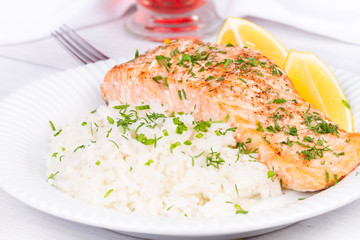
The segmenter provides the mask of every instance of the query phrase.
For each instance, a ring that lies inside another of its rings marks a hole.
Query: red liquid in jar
[[[201,6],[205,3],[206,0],[138,0],[138,3],[149,10],[164,14],[179,14],[188,12],[193,10]]]

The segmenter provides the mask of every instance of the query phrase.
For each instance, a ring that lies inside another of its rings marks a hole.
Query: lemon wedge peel
[[[354,122],[352,112],[343,102],[343,100],[348,102],[345,95],[340,86],[335,76],[327,65],[314,54],[307,52],[302,52],[291,49],[289,52],[285,62],[284,69],[287,74],[292,81],[299,95],[323,112],[334,122],[340,125],[344,129],[349,132],[354,132]]]
[[[221,44],[225,44],[230,43],[234,45],[238,45],[242,47],[246,46],[261,53],[265,56],[272,60],[282,69],[287,55],[287,50],[280,41],[276,39],[273,35],[264,29],[257,25],[245,19],[232,17],[228,17],[218,34],[216,41],[216,43]]]

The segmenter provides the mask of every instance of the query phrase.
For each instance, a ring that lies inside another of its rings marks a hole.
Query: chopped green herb
[[[167,79],[169,78],[167,77],[165,77],[164,80],[164,85],[167,87],[169,87]]]
[[[119,150],[119,147],[115,141],[111,140],[108,140],[113,143],[114,143],[114,144]]]
[[[112,129],[111,127],[110,129],[107,133],[106,137],[108,138],[110,133],[111,133]]]
[[[309,136],[305,136],[303,139],[303,141],[308,142],[313,142],[314,140],[314,138],[312,138]]]
[[[55,173],[51,173],[49,177],[48,176],[48,181],[50,179],[54,179],[54,177],[60,172],[58,171]]]
[[[204,80],[207,81],[212,79],[216,79],[217,78],[211,75],[209,76]]]
[[[287,126],[288,130],[288,132],[284,131],[284,133],[290,135],[294,136],[298,136],[297,129],[296,127],[291,127]]]
[[[78,149],[85,148],[85,145],[80,145],[82,146],[79,146],[76,148],[75,149],[73,152],[76,152]]]
[[[194,158],[198,158],[204,154],[206,152],[204,151],[199,154],[195,156],[194,157]]]
[[[227,42],[226,47],[233,47],[234,45],[230,43],[228,43]]]
[[[139,53],[138,48],[135,53],[135,59],[139,57]]]
[[[236,214],[246,214],[249,212],[247,211],[246,211],[243,209],[237,204],[234,205],[236,209]]]
[[[51,128],[53,131],[56,131],[54,124],[53,125],[52,121],[49,121]]]
[[[143,105],[139,106],[135,106],[135,109],[138,110],[145,110],[150,109],[150,106],[148,105]]]
[[[155,58],[159,65],[165,68],[168,73],[170,68],[171,67],[171,63],[170,62],[171,58],[160,55],[157,55]]]
[[[235,190],[237,194],[237,197],[239,197],[239,194],[237,186],[235,183]]]
[[[113,189],[110,189],[104,196],[104,198],[107,198],[113,191]]]
[[[52,155],[52,157],[55,157],[56,158],[58,154],[58,152],[54,152]]]
[[[203,67],[202,66],[199,70],[199,72],[201,72],[205,71],[205,68]]]
[[[192,142],[188,140],[187,140],[183,143],[186,145],[192,145]]]
[[[175,142],[177,143],[174,143],[170,145],[170,149],[171,153],[173,153],[173,149],[181,145],[181,143],[179,142]]]
[[[267,137],[262,137],[264,140],[265,141],[269,144],[272,143],[270,141],[265,138]]]
[[[82,126],[86,126],[87,124],[87,122],[82,122],[81,124]]]
[[[269,126],[265,128],[267,132],[269,132],[276,133],[275,128],[274,130],[273,126]]]
[[[277,104],[281,104],[286,102],[287,101],[283,98],[279,98],[281,99],[275,99],[267,103],[269,104],[273,103]]]
[[[159,75],[155,77],[152,77],[152,78],[155,82],[159,83],[159,80],[162,80],[164,78],[160,75]]]
[[[182,99],[181,90],[178,90],[178,95],[180,99],[181,101]]]
[[[335,180],[335,183],[333,184],[337,184],[338,182],[337,174],[334,174],[333,176]]]
[[[209,121],[212,123],[223,123],[227,121],[230,117],[230,116],[228,113],[222,120],[216,121]]]
[[[246,84],[248,83],[244,80],[245,79],[240,78],[237,78],[240,80]]]
[[[220,78],[216,80],[217,82],[220,81],[224,81],[225,79],[221,76]]]
[[[147,161],[144,165],[149,166],[153,163],[155,162],[151,159]]]
[[[169,207],[168,206],[167,211],[171,210],[172,207],[173,209],[174,205],[173,205]]]
[[[95,163],[98,167],[101,163],[101,161],[97,160],[97,162]]]
[[[126,105],[121,105],[113,106],[113,109],[122,110],[122,109],[126,109],[131,105],[127,104],[124,104]]]
[[[107,119],[110,124],[114,124],[114,120],[109,116],[107,116]]]
[[[185,99],[187,99],[185,90],[183,89],[182,88],[182,92]]]
[[[342,102],[345,106],[346,108],[350,109],[350,105],[347,101],[343,100],[342,101]]]
[[[272,74],[278,76],[282,76],[283,74],[283,72],[279,69],[275,66],[277,65],[272,64],[269,68],[271,69]]]
[[[205,135],[203,134],[199,132],[200,133],[198,133],[194,136],[199,139],[203,137]]]
[[[230,59],[225,59],[224,62],[223,68],[226,68],[229,64],[231,61]]]
[[[325,170],[326,182],[329,183],[329,174],[325,168]]]
[[[59,131],[54,134],[54,136],[57,136],[61,133],[62,129],[59,130]]]
[[[168,136],[168,133],[166,129],[163,129],[162,131],[164,135],[164,136]]]
[[[256,70],[253,70],[257,75],[263,77],[263,74]]]
[[[262,128],[262,124],[259,122],[257,122],[257,126],[256,130],[260,132],[265,132],[263,126]]]
[[[208,166],[212,166],[216,168],[220,168],[218,167],[223,164],[226,161],[220,157],[220,153],[218,152],[214,152],[212,148],[211,147],[211,151],[206,157],[206,165]]]
[[[276,174],[274,171],[268,171],[267,174],[267,178],[271,178],[277,175]]]

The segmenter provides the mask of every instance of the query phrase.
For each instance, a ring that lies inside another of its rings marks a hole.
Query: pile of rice
[[[271,174],[265,165],[256,161],[257,153],[243,154],[246,144],[238,144],[238,148],[234,148],[237,144],[233,137],[235,129],[227,123],[208,121],[195,122],[192,114],[170,113],[161,104],[151,103],[132,105],[121,105],[111,102],[108,107],[103,106],[81,118],[68,123],[61,129],[56,129],[50,121],[55,136],[51,139],[51,151],[48,161],[48,182],[57,188],[75,198],[109,208],[114,208],[122,212],[171,217],[209,217],[231,215],[238,213],[245,213],[256,198],[263,198],[277,195],[282,192],[278,179]]]

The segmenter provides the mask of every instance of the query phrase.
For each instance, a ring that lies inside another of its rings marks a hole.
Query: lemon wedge
[[[282,69],[287,55],[287,50],[275,37],[265,30],[259,26],[251,22],[241,18],[228,17],[217,36],[216,43],[219,44],[226,44],[230,43],[234,45],[245,46],[249,47],[251,49],[259,51],[262,54],[272,60]]]
[[[354,125],[353,116],[346,98],[335,76],[325,63],[320,60],[317,56],[311,53],[295,51],[296,50],[290,50],[285,62],[284,69],[287,74],[292,81],[296,89],[300,95],[302,97],[324,113],[334,122],[340,125],[345,130],[349,132],[354,131]]]

